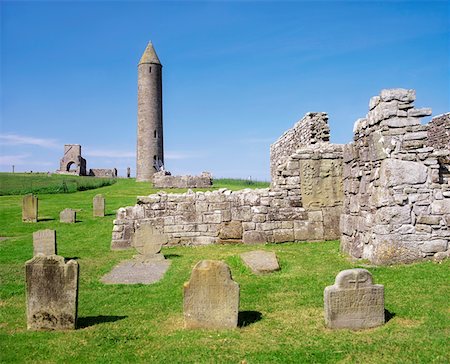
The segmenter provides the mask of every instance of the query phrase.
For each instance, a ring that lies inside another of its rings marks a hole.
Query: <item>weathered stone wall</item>
[[[232,191],[223,188],[221,190],[202,192],[191,192],[180,194],[168,194],[163,192],[145,197],[137,197],[137,205],[119,209],[114,224],[112,239],[112,249],[119,249],[131,247],[131,239],[137,227],[144,223],[150,223],[160,231],[168,235],[170,245],[199,245],[232,241],[250,243],[299,241],[319,241],[335,239],[339,236],[338,223],[339,223],[340,207],[336,208],[324,206],[308,209],[296,205],[295,200],[289,199],[287,190],[276,191],[267,189]]]
[[[164,171],[160,171],[153,175],[153,186],[156,188],[208,188],[212,186],[212,177],[210,173],[204,172],[198,176],[185,175],[181,176],[173,176],[168,172]]]
[[[64,155],[60,162],[60,169],[55,172],[58,174],[86,175],[86,161],[81,155],[81,145],[77,144],[65,144],[64,147]]]
[[[117,176],[117,169],[115,168],[111,169],[90,169],[89,172],[89,176],[101,177],[106,178],[116,178]]]
[[[309,112],[290,129],[285,132],[276,142],[271,145],[270,150],[270,158],[271,178],[274,180],[277,168],[286,162],[289,157],[299,148],[312,144],[329,141],[330,132],[328,124],[328,114],[321,112]]]
[[[428,126],[428,145],[437,149],[450,149],[450,113],[446,113],[435,117],[431,120]]]
[[[413,104],[415,97],[415,90],[394,89],[381,91],[380,95],[370,99],[369,112],[366,117],[357,121],[354,128],[354,142],[344,147],[344,204],[341,219],[341,249],[355,258],[365,258],[376,264],[387,264],[420,260],[434,255],[435,257],[446,255],[450,238],[450,187],[448,175],[449,148],[435,149],[428,139],[429,126],[420,124],[421,117],[431,115],[431,109],[415,109]]]

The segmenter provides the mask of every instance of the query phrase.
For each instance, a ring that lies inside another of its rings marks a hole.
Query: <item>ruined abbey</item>
[[[133,234],[140,225],[149,224],[167,236],[168,245],[198,245],[228,242],[265,243],[340,240],[342,251],[357,259],[364,258],[376,264],[387,264],[416,261],[432,257],[438,259],[448,257],[450,237],[450,113],[433,118],[429,124],[421,124],[422,117],[431,115],[431,109],[418,109],[414,107],[415,91],[403,89],[384,90],[370,100],[368,114],[354,124],[354,142],[346,145],[331,144],[327,113],[309,112],[270,147],[271,187],[266,189],[232,191],[225,189],[205,192],[167,193],[162,191],[149,196],[137,197],[137,205],[118,209],[112,235],[112,249],[125,249],[131,247]],[[140,180],[147,180],[156,172],[155,165],[149,165],[150,154],[162,161],[162,110],[151,102],[161,98],[161,86],[149,89],[147,81],[155,76],[160,85],[161,66],[152,45],[148,45],[139,65],[138,175]],[[157,123],[140,124],[151,114],[157,116]],[[150,136],[157,138],[146,145],[142,140]]]

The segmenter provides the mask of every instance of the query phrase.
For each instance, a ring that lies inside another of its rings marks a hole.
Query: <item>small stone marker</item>
[[[26,270],[27,322],[27,326],[29,330],[56,330],[75,329],[77,316],[78,282],[78,263],[72,259],[66,263],[63,257],[55,255],[47,256],[39,255],[26,262],[25,266]]]
[[[337,329],[344,328],[357,330],[379,326],[385,324],[384,297],[384,285],[372,284],[372,276],[370,272],[364,269],[348,269],[340,272],[336,277],[335,284],[324,289],[325,320],[327,327]]]
[[[75,223],[76,221],[76,211],[72,209],[68,208],[67,208],[60,212],[60,222],[63,223]]]
[[[221,261],[209,260],[202,260],[195,265],[189,282],[184,283],[184,319],[186,328],[200,328],[223,329],[236,328],[238,321],[239,299],[239,285],[233,281],[228,265]]]
[[[251,269],[254,274],[258,274],[271,273],[280,270],[280,266],[278,262],[276,254],[273,252],[267,252],[263,250],[255,250],[250,252],[242,253],[241,257],[245,264]]]
[[[168,238],[166,234],[162,234],[155,228],[149,224],[143,224],[137,228],[133,236],[132,244],[141,255],[141,258],[146,261],[155,260],[159,260],[164,259],[164,255],[160,254],[162,246],[168,242]]]
[[[127,167],[127,178],[130,178],[131,176],[131,171],[130,167]]]
[[[105,215],[105,199],[103,195],[99,194],[95,196],[93,200],[93,216],[96,217],[104,217]]]
[[[57,254],[56,239],[56,230],[46,229],[44,230],[40,230],[33,233],[33,256],[36,256],[38,254],[42,254],[47,256],[49,255],[53,255]]]
[[[29,195],[24,196],[22,202],[22,221],[25,222],[37,222],[38,220],[38,198],[32,194],[27,194]]]

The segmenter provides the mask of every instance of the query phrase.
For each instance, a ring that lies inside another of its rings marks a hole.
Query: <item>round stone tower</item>
[[[163,143],[162,97],[162,66],[151,42],[149,42],[138,64],[138,117],[137,140],[137,156],[136,181],[151,181],[153,174],[161,168],[164,162]]]

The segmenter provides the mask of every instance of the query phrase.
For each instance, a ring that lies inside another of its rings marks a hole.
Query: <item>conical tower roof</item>
[[[139,62],[139,64],[149,63],[153,64],[157,64],[161,65],[160,61],[157,55],[153,46],[152,42],[149,42]]]

